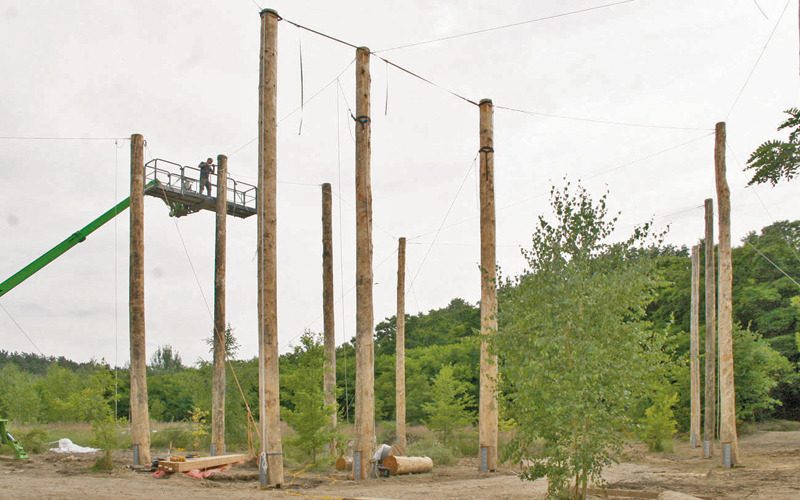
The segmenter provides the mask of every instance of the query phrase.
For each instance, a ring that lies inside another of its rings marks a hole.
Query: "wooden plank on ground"
[[[588,488],[586,492],[590,495],[602,498],[627,498],[650,499],[658,499],[659,493],[636,490],[623,490],[617,489],[595,488]]]
[[[157,469],[172,473],[179,472],[185,472],[191,470],[200,469],[200,470],[214,467],[246,461],[248,456],[241,454],[233,454],[231,455],[225,455],[210,457],[189,458],[182,462],[174,461],[159,461]]]

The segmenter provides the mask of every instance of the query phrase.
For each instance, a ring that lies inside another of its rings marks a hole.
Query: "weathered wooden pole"
[[[226,231],[227,209],[227,156],[218,154],[217,163],[216,221],[215,256],[215,294],[214,315],[213,352],[212,399],[212,419],[211,452],[212,456],[226,453],[225,436],[226,356],[226,312],[225,308],[226,288]]]
[[[147,391],[144,292],[144,154],[144,140],[142,135],[134,133],[131,137],[130,234],[129,286],[130,368],[130,414],[132,430],[133,465],[150,465],[150,442],[148,396]]]
[[[739,455],[735,413],[734,365],[732,345],[732,268],[730,222],[730,193],[726,178],[725,148],[726,144],[726,122],[718,122],[716,126],[715,157],[716,187],[717,193],[719,233],[719,296],[718,315],[720,382],[720,436],[723,452],[723,461],[728,467],[739,463]]]
[[[323,230],[322,241],[323,250],[322,254],[323,268],[323,321],[325,360],[323,380],[324,398],[324,405],[336,406],[336,367],[334,301],[333,246],[332,231],[332,192],[330,183],[323,183],[322,188],[322,226]],[[337,423],[337,414],[335,410],[331,416],[331,428],[335,427]],[[330,443],[329,453],[332,457],[335,452],[335,443]]]
[[[364,46],[356,49],[356,226],[356,284],[357,306],[356,329],[356,397],[353,479],[366,479],[369,475],[374,436],[374,386],[373,301],[372,240],[372,203],[370,173],[371,143],[370,94],[371,79],[369,69],[370,50]]]
[[[692,262],[691,285],[691,312],[690,335],[690,348],[691,396],[690,409],[691,407],[690,439],[691,447],[693,448],[699,445],[700,437],[701,419],[700,410],[701,400],[700,396],[699,349],[699,278],[700,272],[699,245],[694,245],[691,251]]]
[[[481,249],[481,348],[479,402],[479,470],[483,472],[495,471],[497,467],[498,415],[496,384],[498,371],[496,356],[490,355],[487,338],[497,332],[496,250],[496,228],[494,190],[493,131],[493,105],[491,99],[482,99],[479,104],[480,114],[480,217]]]
[[[400,455],[405,455],[407,446],[406,433],[405,360],[405,271],[406,237],[399,238],[398,251],[397,295],[396,330],[395,340],[396,344],[396,444]]]
[[[705,402],[703,438],[704,444],[704,457],[709,458],[713,457],[713,452],[716,428],[716,330],[716,275],[714,242],[713,199],[705,199],[705,330]]]
[[[259,98],[259,140],[258,223],[259,284],[259,357],[261,453],[259,462],[261,487],[276,486],[283,484],[283,471],[279,391],[279,364],[277,318],[277,205],[276,201],[277,187],[277,25],[280,18],[274,10],[266,9],[261,11],[261,44]]]

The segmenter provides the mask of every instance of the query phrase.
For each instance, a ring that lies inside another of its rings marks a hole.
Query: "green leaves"
[[[576,494],[610,462],[620,445],[620,433],[631,428],[629,410],[647,390],[664,359],[661,348],[663,337],[650,331],[643,319],[645,306],[654,298],[653,259],[640,249],[650,238],[648,224],[639,228],[623,243],[608,242],[616,220],[608,216],[605,194],[595,202],[580,185],[574,190],[568,182],[562,190],[552,189],[550,202],[555,221],[540,217],[532,238],[532,249],[522,252],[530,265],[527,271],[504,284],[500,291],[500,327],[493,344],[502,361],[502,386],[509,401],[508,414],[519,426],[514,458],[532,464],[524,475],[530,479],[548,476],[550,496],[564,495],[571,482]]]
[[[468,386],[454,377],[454,367],[449,364],[443,366],[433,381],[431,389],[432,401],[421,405],[427,416],[424,421],[427,426],[436,433],[441,440],[446,441],[451,439],[455,430],[469,425],[474,422],[474,416],[466,409],[474,403],[474,398],[468,394]]]
[[[778,127],[779,131],[787,128],[791,129],[788,142],[777,140],[766,141],[753,152],[747,162],[745,170],[756,170],[748,185],[765,183],[769,182],[774,186],[783,178],[790,181],[798,174],[797,170],[800,165],[800,110],[792,108],[784,112],[790,116]]]
[[[329,443],[338,435],[335,429],[331,429],[331,416],[335,411],[335,407],[324,405],[323,374],[324,348],[318,335],[307,332],[300,338],[300,346],[296,347],[291,358],[297,364],[296,368],[280,379],[286,390],[281,395],[285,402],[292,403],[283,407],[282,417],[298,435],[290,439],[286,443],[298,450],[302,456],[316,463],[316,456],[325,444]]]

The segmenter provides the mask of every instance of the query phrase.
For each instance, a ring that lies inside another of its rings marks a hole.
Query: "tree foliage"
[[[241,346],[240,345],[234,333],[234,328],[228,323],[224,333],[224,347],[227,359],[234,359],[238,353]],[[202,340],[209,346],[209,351],[212,355],[214,351],[214,333],[212,330],[212,335]]]
[[[335,411],[334,405],[324,405],[323,377],[324,355],[324,347],[319,336],[306,331],[300,339],[300,345],[295,348],[291,359],[300,369],[293,370],[280,379],[285,389],[282,393],[282,397],[285,401],[282,416],[297,434],[294,438],[289,439],[288,443],[300,452],[304,458],[310,459],[314,463],[322,447],[337,437],[337,431],[331,427],[331,417]]]
[[[180,371],[186,368],[184,367],[179,353],[173,349],[171,345],[166,344],[162,346],[159,346],[156,351],[151,357],[149,368],[154,373],[167,373]]]
[[[792,108],[784,112],[790,116],[776,130],[791,129],[788,142],[779,140],[769,140],[760,145],[751,155],[744,170],[754,170],[753,176],[748,185],[765,183],[770,182],[774,187],[781,179],[792,180],[798,173],[798,167],[800,167],[800,109]]]
[[[651,331],[643,320],[646,305],[654,298],[653,260],[637,249],[648,237],[648,225],[635,229],[631,237],[620,243],[607,243],[617,219],[608,217],[605,195],[595,202],[581,186],[574,192],[568,182],[565,188],[551,190],[551,205],[555,218],[553,223],[541,216],[533,235],[531,249],[522,252],[529,266],[523,274],[502,283],[500,327],[493,344],[502,361],[504,391],[509,399],[509,414],[519,425],[512,458],[532,463],[522,476],[530,480],[547,476],[550,496],[582,498],[589,481],[598,480],[603,468],[614,461],[620,446],[620,432],[633,429],[629,414],[636,401],[647,393],[663,359],[661,352],[661,336]]]
[[[474,405],[474,399],[468,393],[468,387],[454,377],[454,369],[452,365],[448,364],[443,366],[432,382],[431,388],[432,400],[428,403],[423,404],[422,407],[426,414],[425,424],[436,433],[441,440],[446,441],[452,438],[455,430],[470,425],[475,421],[473,415],[468,411],[468,407]]]

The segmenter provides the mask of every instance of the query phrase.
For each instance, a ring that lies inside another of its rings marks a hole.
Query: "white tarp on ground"
[[[75,444],[69,439],[66,438],[58,440],[58,448],[53,448],[49,449],[58,453],[89,453],[99,451],[98,449],[87,447],[83,447]]]

